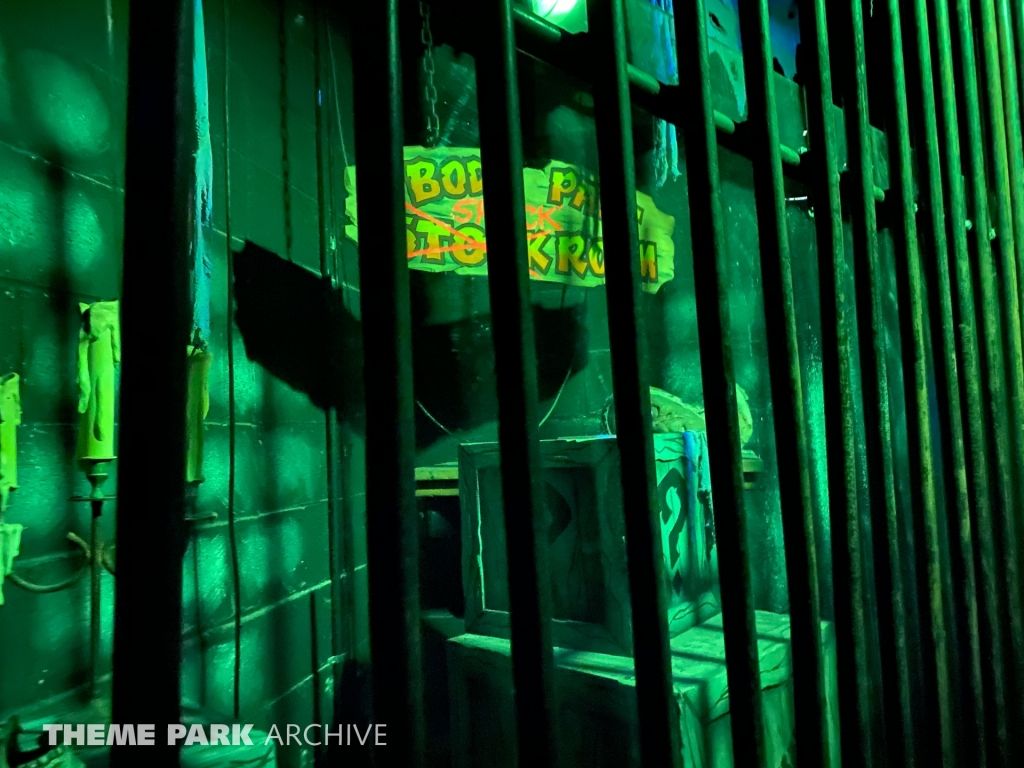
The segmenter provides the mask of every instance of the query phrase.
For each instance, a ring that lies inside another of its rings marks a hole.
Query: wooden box
[[[595,768],[640,768],[639,743],[633,663],[632,658],[556,648],[556,737],[562,765]],[[449,641],[449,658],[453,761],[454,768],[469,768],[486,764],[489,768],[514,768],[517,764],[514,702],[512,696],[510,643],[502,639],[464,634]],[[682,763],[685,768],[733,768],[730,716],[721,615],[672,639],[675,703],[682,736]],[[758,634],[769,768],[784,768],[794,763],[794,726],[788,616],[757,611]],[[835,645],[831,624],[821,624],[825,666],[828,736],[832,766],[838,766],[838,704],[835,688]]]
[[[630,655],[632,645],[618,446],[613,436],[540,441],[546,492],[545,505],[550,518],[549,537],[553,590],[553,638],[558,646],[589,651]],[[657,491],[661,512],[670,637],[677,635],[719,612],[717,557],[704,432],[654,434]],[[462,566],[467,632],[501,637],[509,637],[505,528],[500,479],[500,456],[497,442],[461,445],[458,472],[462,528]],[[748,459],[744,469],[758,471]]]
[[[548,537],[552,584],[552,636],[556,645],[614,654],[629,654],[632,646],[618,451],[614,438],[584,438],[540,441],[545,485],[545,505],[549,518]],[[509,601],[506,541],[501,489],[500,456],[497,442],[460,445],[459,477],[463,532],[462,562],[467,632],[509,638]]]

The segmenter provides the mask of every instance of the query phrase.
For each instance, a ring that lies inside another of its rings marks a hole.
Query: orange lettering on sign
[[[452,258],[461,265],[469,267],[480,266],[486,261],[486,243],[484,239],[484,232],[476,226],[467,224],[459,228],[459,233],[467,237],[466,242],[456,244],[452,250]],[[476,247],[468,247],[470,242]]]

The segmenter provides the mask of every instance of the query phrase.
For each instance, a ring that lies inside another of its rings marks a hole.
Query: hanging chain
[[[428,146],[434,147],[439,143],[441,126],[436,107],[438,98],[435,81],[434,43],[430,23],[430,6],[426,1],[420,0],[419,5],[420,14],[422,19],[421,41],[425,49],[423,61],[423,68],[426,80],[425,87],[425,92],[427,108],[426,123],[426,137]]]

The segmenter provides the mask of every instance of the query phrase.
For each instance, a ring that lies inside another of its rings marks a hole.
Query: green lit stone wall
[[[67,500],[87,487],[74,462],[77,421],[76,349],[79,323],[78,303],[118,297],[122,232],[125,84],[125,36],[125,3],[114,3],[115,35],[108,37],[104,1],[89,2],[4,3],[0,8],[0,370],[19,373],[24,417],[19,432],[19,489],[13,495],[6,519],[26,526],[17,571],[36,583],[57,583],[82,565],[81,553],[65,537],[71,531],[88,538],[89,512],[85,505]],[[86,682],[88,671],[88,578],[69,590],[43,595],[28,594],[5,582],[6,605],[0,611],[0,711],[12,710],[65,692]],[[102,642],[108,659],[111,642],[113,583],[104,576]],[[103,537],[112,535],[113,503],[105,508]]]
[[[7,517],[26,526],[18,571],[35,582],[56,582],[81,566],[83,558],[65,538],[72,531],[88,537],[87,509],[67,499],[87,486],[75,468],[77,303],[117,297],[120,282],[126,82],[127,2],[114,0],[109,26],[106,0],[42,0],[0,4],[0,370],[22,375],[23,424],[19,432],[20,486]],[[324,413],[247,358],[240,333],[234,332],[234,384],[236,430],[234,503],[241,582],[241,719],[258,724],[313,722],[316,703],[323,723],[332,713],[330,588],[328,583],[326,434]],[[288,0],[286,20],[287,145],[289,189],[284,186],[281,81],[277,3],[239,0],[230,5],[230,78],[231,230],[236,249],[246,238],[281,255],[285,254],[285,210],[290,208],[294,262],[319,272],[312,12],[305,3]],[[216,519],[197,526],[184,561],[185,645],[183,695],[229,715],[233,707],[234,595],[227,521],[230,471],[227,273],[224,180],[224,29],[222,0],[206,0],[205,9],[215,180],[213,251],[212,366],[200,511],[215,513]],[[73,588],[49,595],[32,595],[5,584],[6,605],[0,612],[0,713],[18,710],[82,686],[88,675],[88,579]],[[364,536],[358,521],[345,580],[359,609],[347,624],[340,650],[368,651]],[[352,515],[361,518],[362,440],[343,432],[338,462]],[[332,37],[343,105],[330,118],[352,136],[345,39]],[[108,658],[112,631],[113,579],[104,576],[103,640]],[[333,144],[340,211],[342,154]],[[354,252],[340,254],[348,275],[356,279]],[[105,537],[113,536],[114,505],[105,507]],[[284,754],[282,765],[301,764],[304,755]]]

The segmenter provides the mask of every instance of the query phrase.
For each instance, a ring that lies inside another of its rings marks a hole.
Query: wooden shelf
[[[455,497],[459,496],[458,468],[457,461],[443,464],[415,468],[416,497]],[[744,488],[748,490],[756,486],[759,474],[763,472],[763,460],[751,451],[745,450],[743,454],[743,464]]]
[[[455,497],[459,496],[458,465],[456,461],[443,464],[415,468],[416,492],[416,497]]]

